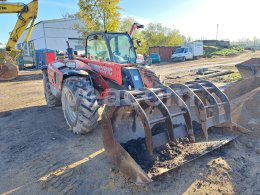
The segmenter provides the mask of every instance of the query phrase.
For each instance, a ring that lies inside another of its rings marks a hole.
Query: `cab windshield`
[[[106,34],[107,39],[110,45],[113,59],[114,62],[122,64],[125,63],[136,63],[136,57],[135,50],[133,46],[132,42],[130,38],[127,34]]]
[[[184,49],[186,48],[177,48],[175,52],[173,53],[177,54],[180,53],[184,53]]]

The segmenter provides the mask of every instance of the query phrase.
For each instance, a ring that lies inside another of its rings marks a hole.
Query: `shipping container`
[[[156,46],[154,47],[150,47],[149,50],[149,56],[152,53],[158,53],[160,57],[161,62],[170,62],[171,60],[172,53],[180,46]]]

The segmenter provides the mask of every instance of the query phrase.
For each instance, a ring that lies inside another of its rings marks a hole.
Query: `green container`
[[[160,55],[157,53],[151,53],[150,56],[152,63],[160,63]]]

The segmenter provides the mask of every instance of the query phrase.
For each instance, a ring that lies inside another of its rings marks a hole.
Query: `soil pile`
[[[169,162],[165,162],[171,160],[172,160],[180,154],[182,153],[181,150],[182,149],[186,146],[190,144],[190,143],[189,139],[185,137],[186,138],[181,138],[175,143],[171,142],[158,147],[154,150],[154,153],[151,157],[148,153],[145,146],[145,140],[144,138],[140,138],[136,140],[131,140],[126,143],[121,144],[123,147],[132,157],[141,167],[145,172],[150,173],[157,172],[157,168],[164,167],[168,167],[169,169],[171,165]],[[176,164],[172,164],[173,166]]]

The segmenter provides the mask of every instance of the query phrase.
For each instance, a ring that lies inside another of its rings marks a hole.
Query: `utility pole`
[[[218,39],[218,32],[219,24],[217,24],[216,39],[217,41]]]

